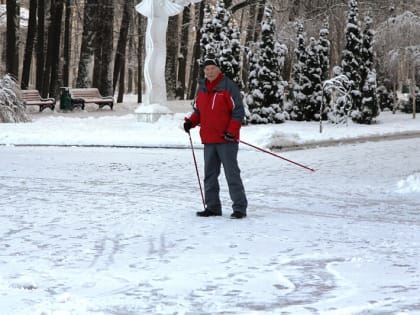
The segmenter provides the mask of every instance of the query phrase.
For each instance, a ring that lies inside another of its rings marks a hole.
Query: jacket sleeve
[[[233,105],[230,122],[226,131],[233,135],[237,141],[239,139],[240,133],[240,129],[245,115],[245,111],[242,99],[239,89],[234,82],[229,82],[231,87],[230,89],[231,99]]]
[[[193,127],[197,126],[200,122],[200,116],[198,111],[194,111],[189,118],[186,119],[189,119],[191,121],[192,125],[192,127]]]
[[[231,119],[231,120],[228,127],[226,131],[232,135],[234,136],[235,140],[239,140],[240,134],[240,129],[242,124],[241,122],[234,119]]]
[[[200,113],[196,105],[195,101],[197,98],[197,92],[195,98],[193,105],[193,108],[194,110],[190,117],[184,119],[187,119],[191,121],[193,127],[197,126],[200,122]]]

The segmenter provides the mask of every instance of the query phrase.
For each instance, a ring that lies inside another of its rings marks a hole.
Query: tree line
[[[168,99],[193,99],[197,82],[201,75],[200,62],[208,53],[218,53],[225,71],[243,88],[250,111],[248,118],[256,123],[267,122],[280,122],[286,119],[311,120],[323,115],[320,100],[322,81],[348,75],[352,103],[359,111],[359,121],[369,120],[361,117],[363,98],[366,102],[372,98],[362,94],[366,82],[372,82],[372,71],[376,74],[375,82],[387,87],[392,85],[394,90],[413,76],[408,65],[393,64],[388,52],[395,49],[394,55],[406,51],[406,47],[418,45],[418,37],[413,36],[409,43],[402,43],[398,40],[391,44],[387,38],[400,26],[392,26],[390,21],[410,10],[414,19],[419,12],[420,1],[374,0],[370,1],[342,0],[318,0],[310,1],[288,0],[275,1],[263,0],[207,0],[187,6],[181,15],[170,17],[167,38],[167,59],[166,64]],[[117,101],[122,102],[124,93],[137,93],[141,103],[144,55],[144,39],[146,18],[135,12],[134,7],[138,1],[126,0],[111,1],[79,0],[0,0],[6,7],[7,20],[0,72],[12,74],[20,83],[22,89],[33,87],[39,90],[43,96],[58,96],[60,86],[97,87],[103,95],[117,95]],[[359,63],[368,58],[372,64],[363,68],[364,73],[352,73],[357,68],[344,52],[362,52],[363,40],[360,34],[356,36],[361,43],[350,43],[348,37],[348,25],[353,3],[360,17],[368,17],[371,21],[355,22],[369,32],[364,38],[372,37],[370,47],[354,58]],[[340,97],[338,109],[343,112],[346,97]],[[398,70],[398,78],[386,65],[391,65]],[[288,99],[294,101],[289,109],[283,102]],[[273,55],[267,59],[262,58],[261,51]],[[29,16],[25,20],[20,13],[26,9]],[[335,66],[341,67],[341,73],[334,73]],[[415,27],[410,32],[417,34],[419,28]],[[375,43],[374,36],[379,39],[380,47]],[[266,82],[264,89],[258,86],[261,82]]]

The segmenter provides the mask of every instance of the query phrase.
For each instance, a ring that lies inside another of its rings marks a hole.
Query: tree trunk
[[[188,39],[189,33],[189,25],[191,21],[190,10],[189,6],[184,8],[182,19],[182,27],[180,43],[180,51],[178,59],[177,87],[176,88],[176,98],[182,100],[185,98],[186,78],[186,64],[188,52],[188,47],[189,43]]]
[[[412,101],[413,119],[417,118],[416,117],[416,103],[417,99],[416,94],[416,83],[415,79],[416,69],[416,65],[414,61],[413,62],[412,67],[412,71],[411,86],[410,88],[412,96]]]
[[[56,97],[58,94],[60,85],[62,85],[62,81],[59,75],[60,63],[60,47],[62,23],[62,18],[64,6],[64,0],[56,0],[52,2],[54,2],[55,8],[50,12],[55,14],[52,15],[52,22],[50,30],[49,28],[49,33],[52,33],[51,40],[52,38],[52,42],[48,44],[48,49],[51,50],[51,70],[49,88],[49,93],[50,97]]]
[[[45,0],[38,0],[38,10],[37,14],[38,20],[37,32],[36,55],[36,87],[41,93],[42,89],[42,84],[44,76],[45,46]]]
[[[132,0],[125,0],[124,4],[122,20],[120,30],[117,48],[115,56],[113,78],[113,93],[114,95],[118,79],[124,81],[124,75],[125,71],[124,66],[125,66],[126,50],[128,34],[129,29],[130,25],[130,21],[132,17],[132,8],[133,10]],[[121,81],[119,86],[124,86],[124,84],[121,85]]]
[[[166,35],[167,41],[166,57],[165,78],[166,78],[167,94],[168,99],[171,100],[175,99],[176,91],[176,70],[178,50],[179,38],[179,31],[178,33],[179,26],[179,20],[177,15],[169,17],[168,25],[168,30]]]
[[[203,26],[204,12],[205,5],[201,2],[195,5],[197,29],[195,42],[193,50],[192,63],[192,69],[191,73],[189,77],[190,85],[188,91],[188,99],[194,99],[200,74],[200,66],[198,62],[200,55],[200,48],[201,34],[200,30]]]
[[[138,65],[138,78],[137,87],[138,99],[137,101],[139,104],[142,103],[142,92],[143,94],[142,88],[143,70],[143,66],[144,60],[143,62],[144,40],[144,26],[143,28],[144,21],[144,17],[140,14],[137,15],[138,27],[138,59],[137,57]]]
[[[103,0],[98,8],[97,22],[96,24],[97,30],[96,35],[94,55],[94,68],[92,86],[97,87],[103,96],[107,96],[112,95],[112,75],[111,70],[113,47],[113,21],[114,9],[112,0]]]
[[[237,11],[247,6],[251,6],[249,5],[255,6],[258,1],[259,0],[243,0],[243,1],[236,4],[232,6],[227,6],[231,11],[233,15],[236,11]]]
[[[72,24],[71,17],[72,13],[71,6],[71,0],[66,0],[65,22],[64,39],[64,45],[63,52],[64,56],[63,71],[63,86],[69,86],[69,76],[71,57],[71,36]]]
[[[21,89],[26,89],[28,88],[30,72],[32,57],[36,32],[36,28],[37,0],[30,0],[29,15],[28,29],[24,56],[22,73],[21,84]]]
[[[247,45],[251,42],[253,41],[256,27],[256,20],[257,6],[256,2],[249,7],[249,16],[247,26],[245,43]]]
[[[257,41],[259,36],[261,32],[261,23],[263,19],[264,15],[265,6],[266,0],[259,0],[258,2],[257,13],[254,31],[253,40],[255,42]]]
[[[97,0],[85,0],[83,26],[82,40],[81,45],[80,54],[76,84],[77,87],[82,88],[91,87],[92,83],[91,72],[93,65],[93,47],[95,39],[96,16],[97,12]]]
[[[131,94],[133,93],[135,76],[135,69],[133,65],[136,61],[133,56],[137,56],[136,43],[136,38],[134,35],[134,31],[137,26],[136,24],[135,26],[135,18],[134,14],[138,13],[134,10],[132,10],[130,18],[131,20],[129,31],[128,42],[128,48],[126,57],[127,61],[126,60],[127,68],[127,83],[126,92]]]
[[[394,81],[393,84],[393,100],[392,113],[395,114],[397,109],[398,104],[397,99],[397,82]]]
[[[126,60],[125,57],[122,61],[122,63],[120,71],[120,75],[118,91],[117,103],[122,103],[123,101],[124,92],[125,88],[125,79],[124,81],[125,73]]]
[[[63,5],[62,1],[58,0],[51,0],[50,15],[50,23],[48,29],[48,37],[47,50],[42,87],[41,94],[44,97],[50,96],[51,97],[55,97],[58,91],[58,87],[59,83],[57,82],[58,76],[58,70],[60,46],[61,24]]]
[[[18,37],[19,19],[18,15],[19,11],[17,1],[15,0],[7,0],[6,4],[7,16],[6,46],[6,73],[10,74],[17,79],[19,70],[18,68],[19,58],[19,42]]]
[[[43,66],[44,71],[43,76],[42,86],[40,91],[40,95],[44,98],[48,97],[48,91],[50,76],[51,66],[52,54],[52,50],[51,48],[53,32],[52,27],[52,20],[51,18],[50,24],[48,28],[47,35],[48,36],[46,46],[47,44],[47,49],[45,59],[45,63]],[[53,6],[52,2],[55,0],[51,0],[50,17],[53,13]]]

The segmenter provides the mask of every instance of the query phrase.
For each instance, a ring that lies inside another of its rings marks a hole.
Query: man
[[[246,217],[247,201],[238,165],[237,157],[241,123],[245,114],[243,103],[238,86],[223,74],[216,59],[207,59],[204,63],[204,69],[205,79],[200,81],[196,94],[194,104],[194,112],[190,117],[185,119],[184,128],[187,133],[195,126],[200,125],[200,134],[201,140],[204,145],[204,162],[205,174],[204,178],[205,200],[206,208],[196,214],[201,217],[222,216],[222,208],[219,193],[219,184],[218,179],[222,164],[224,169],[232,204],[233,212],[230,218],[239,219]]]

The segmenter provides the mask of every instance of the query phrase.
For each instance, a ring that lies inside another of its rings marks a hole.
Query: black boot
[[[205,211],[196,212],[196,215],[202,217],[219,216],[223,215],[221,211],[212,211],[208,209],[203,210]]]
[[[233,219],[241,219],[246,217],[246,213],[241,212],[237,211],[235,211],[231,214],[230,218]]]

